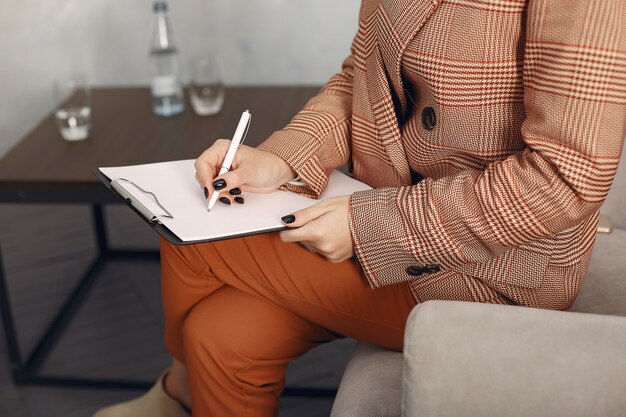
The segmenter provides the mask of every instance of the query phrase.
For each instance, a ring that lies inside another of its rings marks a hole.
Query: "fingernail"
[[[217,179],[219,180],[215,180],[212,185],[215,190],[219,190],[223,189],[227,185],[224,179]]]
[[[294,222],[295,220],[295,216],[292,214],[291,214],[281,217],[281,219],[284,223],[289,224]]]
[[[208,188],[206,187],[205,186],[203,190],[204,190],[205,199],[208,198],[209,192]]]
[[[230,199],[226,197],[220,197],[219,200],[222,203],[228,205],[232,204],[231,203]]]
[[[241,189],[237,187],[230,190],[229,189],[229,194],[232,195],[237,195],[241,194]]]
[[[244,204],[244,198],[242,197],[236,197],[235,196],[234,201],[240,204]]]

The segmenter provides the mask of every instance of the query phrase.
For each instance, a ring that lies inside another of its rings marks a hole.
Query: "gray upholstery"
[[[623,417],[626,413],[626,317],[553,311],[510,306],[444,301],[430,301],[415,307],[408,321],[404,350],[404,364],[403,405],[406,416],[487,417],[540,416],[563,417]]]
[[[343,375],[336,400],[333,405],[331,416],[352,417],[400,417],[401,379],[403,358],[402,353],[395,352],[363,343],[358,343]]]
[[[626,147],[615,180],[602,211],[614,226],[614,233],[597,235],[589,270],[580,294],[569,312],[555,312],[517,307],[451,302],[433,301],[417,306],[411,314],[405,338],[405,362],[402,354],[359,344],[343,377],[331,417],[375,417],[398,416],[400,408],[404,407],[403,417],[454,416],[474,417],[541,416],[592,416],[597,417],[626,416],[626,290]],[[405,393],[396,392],[399,380]]]
[[[338,394],[333,407],[332,417],[383,417],[400,415],[400,392],[395,390],[402,378],[402,354],[359,343],[352,356],[342,380]],[[578,312],[626,316],[626,230],[616,229],[610,234],[601,234],[597,236],[591,263],[583,289],[571,310]],[[621,352],[622,367],[626,359],[626,341],[622,341]],[[407,338],[420,338],[418,333],[407,333]],[[599,346],[603,353],[599,355],[602,360],[604,353],[604,346]],[[622,331],[626,330],[626,322],[622,322]],[[621,375],[626,382],[626,370]],[[583,316],[573,315],[574,320]],[[589,415],[600,416],[604,414],[597,413]],[[409,417],[419,414],[404,414]],[[417,401],[419,397],[413,396],[413,400]],[[626,415],[626,407],[621,415]],[[622,387],[626,393],[626,386]]]
[[[601,212],[609,218],[610,218],[614,226],[621,229],[626,230],[626,146],[622,150],[622,155],[616,175],[609,194],[602,207]]]
[[[626,229],[616,228],[609,234],[597,234],[590,265],[584,284],[578,297],[571,309],[572,311],[602,314],[626,316]],[[624,208],[624,217],[626,217],[626,212]],[[624,187],[626,196],[626,183]]]

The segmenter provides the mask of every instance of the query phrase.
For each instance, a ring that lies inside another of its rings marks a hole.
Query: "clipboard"
[[[132,198],[130,200],[126,198],[113,188],[111,184],[112,180],[105,175],[98,169],[92,169],[92,174],[99,180],[114,194],[120,199],[120,201],[138,215],[145,223],[162,237],[166,239],[169,242],[175,245],[186,245],[198,243],[203,243],[203,241],[184,241],[182,240],[161,223],[153,219],[154,214],[149,212],[139,210],[133,203]],[[205,242],[214,241],[211,239],[207,239]]]
[[[99,180],[158,234],[174,245],[182,245],[202,243],[279,231],[287,228],[279,217],[312,205],[324,199],[372,188],[338,171],[334,171],[330,174],[328,187],[318,201],[289,191],[277,191],[267,194],[246,194],[246,205],[215,206],[210,214],[206,210],[206,200],[194,177],[193,160],[182,160],[132,166],[100,168],[91,171]]]

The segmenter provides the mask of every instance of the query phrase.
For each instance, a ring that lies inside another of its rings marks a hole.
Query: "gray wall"
[[[0,0],[0,157],[53,108],[52,83],[54,78],[75,70],[85,72],[92,85],[147,85],[147,54],[152,17],[150,0]],[[359,0],[169,0],[170,17],[184,60],[212,49],[221,52],[226,69],[225,80],[227,84],[320,84],[340,68],[341,61],[348,53],[351,39],[356,31]]]

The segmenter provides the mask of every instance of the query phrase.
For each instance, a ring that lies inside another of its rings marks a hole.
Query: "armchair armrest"
[[[449,417],[564,416],[570,417],[585,416],[605,417],[626,415],[626,317],[551,311],[521,307],[445,301],[430,301],[419,305],[412,311],[407,323],[404,346],[404,378],[402,390],[402,408],[404,417],[445,416]]]

